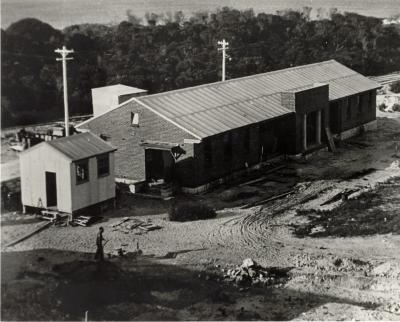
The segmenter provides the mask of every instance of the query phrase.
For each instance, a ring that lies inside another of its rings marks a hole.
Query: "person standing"
[[[96,243],[97,251],[96,249],[95,259],[100,261],[104,261],[104,255],[103,240],[104,242],[103,234],[104,230],[103,227],[100,227],[96,239]]]

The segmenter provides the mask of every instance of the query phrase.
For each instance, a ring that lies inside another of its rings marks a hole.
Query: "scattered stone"
[[[257,274],[257,273],[254,269],[250,268],[248,271],[249,276],[252,278],[254,278]]]
[[[288,280],[289,278],[285,269],[273,268],[265,268],[259,265],[251,259],[247,259],[243,261],[242,265],[237,267],[233,269],[228,269],[223,277],[226,282],[232,282],[241,289],[250,286],[264,285],[262,286],[272,285],[280,283],[284,280]]]
[[[241,267],[244,268],[248,268],[255,267],[257,265],[255,261],[254,262],[251,258],[247,258],[245,259],[244,259],[242,264]]]

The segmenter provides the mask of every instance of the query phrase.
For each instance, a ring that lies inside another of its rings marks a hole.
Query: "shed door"
[[[46,191],[47,207],[57,206],[57,192],[56,177],[56,173],[52,172],[47,172],[45,173],[46,177]]]

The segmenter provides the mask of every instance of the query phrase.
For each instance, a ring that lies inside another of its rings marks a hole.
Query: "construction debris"
[[[120,225],[129,220],[131,219],[128,217],[124,217],[124,218],[120,220],[120,221],[116,223],[111,225],[112,228],[116,227]]]
[[[238,286],[248,286],[255,285],[266,286],[283,283],[283,281],[288,279],[287,271],[281,270],[277,268],[267,268],[263,267],[258,264],[250,258],[244,259],[241,265],[233,269],[224,270],[224,281],[231,282]]]
[[[243,209],[247,209],[253,207],[262,205],[268,203],[268,202],[283,198],[295,192],[296,191],[293,190],[277,195],[269,198],[254,202],[250,204],[247,204],[239,208]]]
[[[129,254],[131,256],[135,257],[142,255],[143,253],[139,246],[139,241],[136,241],[136,251],[127,253],[129,252],[124,248],[129,245],[127,244],[122,244],[118,247],[115,248],[113,252],[108,254],[109,259],[110,258],[117,257],[123,257]]]
[[[59,220],[64,218],[68,216],[67,214],[61,214],[60,212],[51,210],[42,210],[40,215],[39,216],[40,219],[47,220],[53,222],[59,221]]]
[[[47,210],[43,210],[39,216],[40,219],[47,220],[54,224],[54,225],[59,227],[61,226],[65,226],[69,225],[73,226],[77,226],[77,225],[85,227],[89,226],[100,219],[102,217],[94,216],[88,216],[82,215],[74,217],[71,221],[70,219],[70,215],[65,213],[60,213],[59,211]]]
[[[363,142],[354,140],[350,140],[348,138],[345,142],[351,145],[354,145],[360,148],[365,148],[372,147],[373,145]]]
[[[111,225],[109,227],[114,228],[113,231],[119,231],[125,234],[128,234],[135,231],[136,229],[136,234],[140,234],[143,232],[147,233],[146,232],[160,229],[163,227],[153,224],[149,218],[147,222],[134,218],[129,217],[125,217],[118,222]]]
[[[83,215],[75,217],[72,221],[72,224],[74,224],[86,227],[91,225],[93,223],[99,219],[99,217],[89,216],[81,216]]]
[[[331,132],[330,127],[325,127],[325,131],[327,139],[328,146],[330,151],[334,153],[336,153],[337,150],[335,145],[333,137]]]
[[[272,169],[268,170],[263,173],[264,174],[261,178],[257,178],[240,184],[239,187],[247,185],[249,185],[257,183],[268,180],[268,176],[267,175],[278,171],[283,169],[287,166],[285,165],[280,165]]]
[[[360,190],[361,189],[356,188],[352,189],[346,189],[336,194],[332,197],[320,205],[323,206],[328,205],[338,201],[340,200],[344,201],[348,199],[350,195]]]

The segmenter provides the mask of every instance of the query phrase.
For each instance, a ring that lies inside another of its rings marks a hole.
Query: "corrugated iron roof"
[[[395,82],[400,81],[400,71],[399,71],[388,74],[379,76],[370,76],[369,78],[374,81],[379,83],[382,85],[390,84]]]
[[[140,97],[134,99],[193,134],[201,138],[207,137],[249,124],[259,122],[293,112],[281,105],[280,93],[298,88],[306,87],[316,83],[329,83],[329,100],[334,100],[380,87],[377,83],[333,60],[313,64],[306,65],[235,79],[157,94]]]
[[[85,132],[87,133],[82,133],[73,135],[66,137],[45,142],[43,143],[48,144],[56,149],[65,155],[73,161],[84,159],[98,155],[110,152],[117,150],[116,149],[97,136],[89,132]]]

